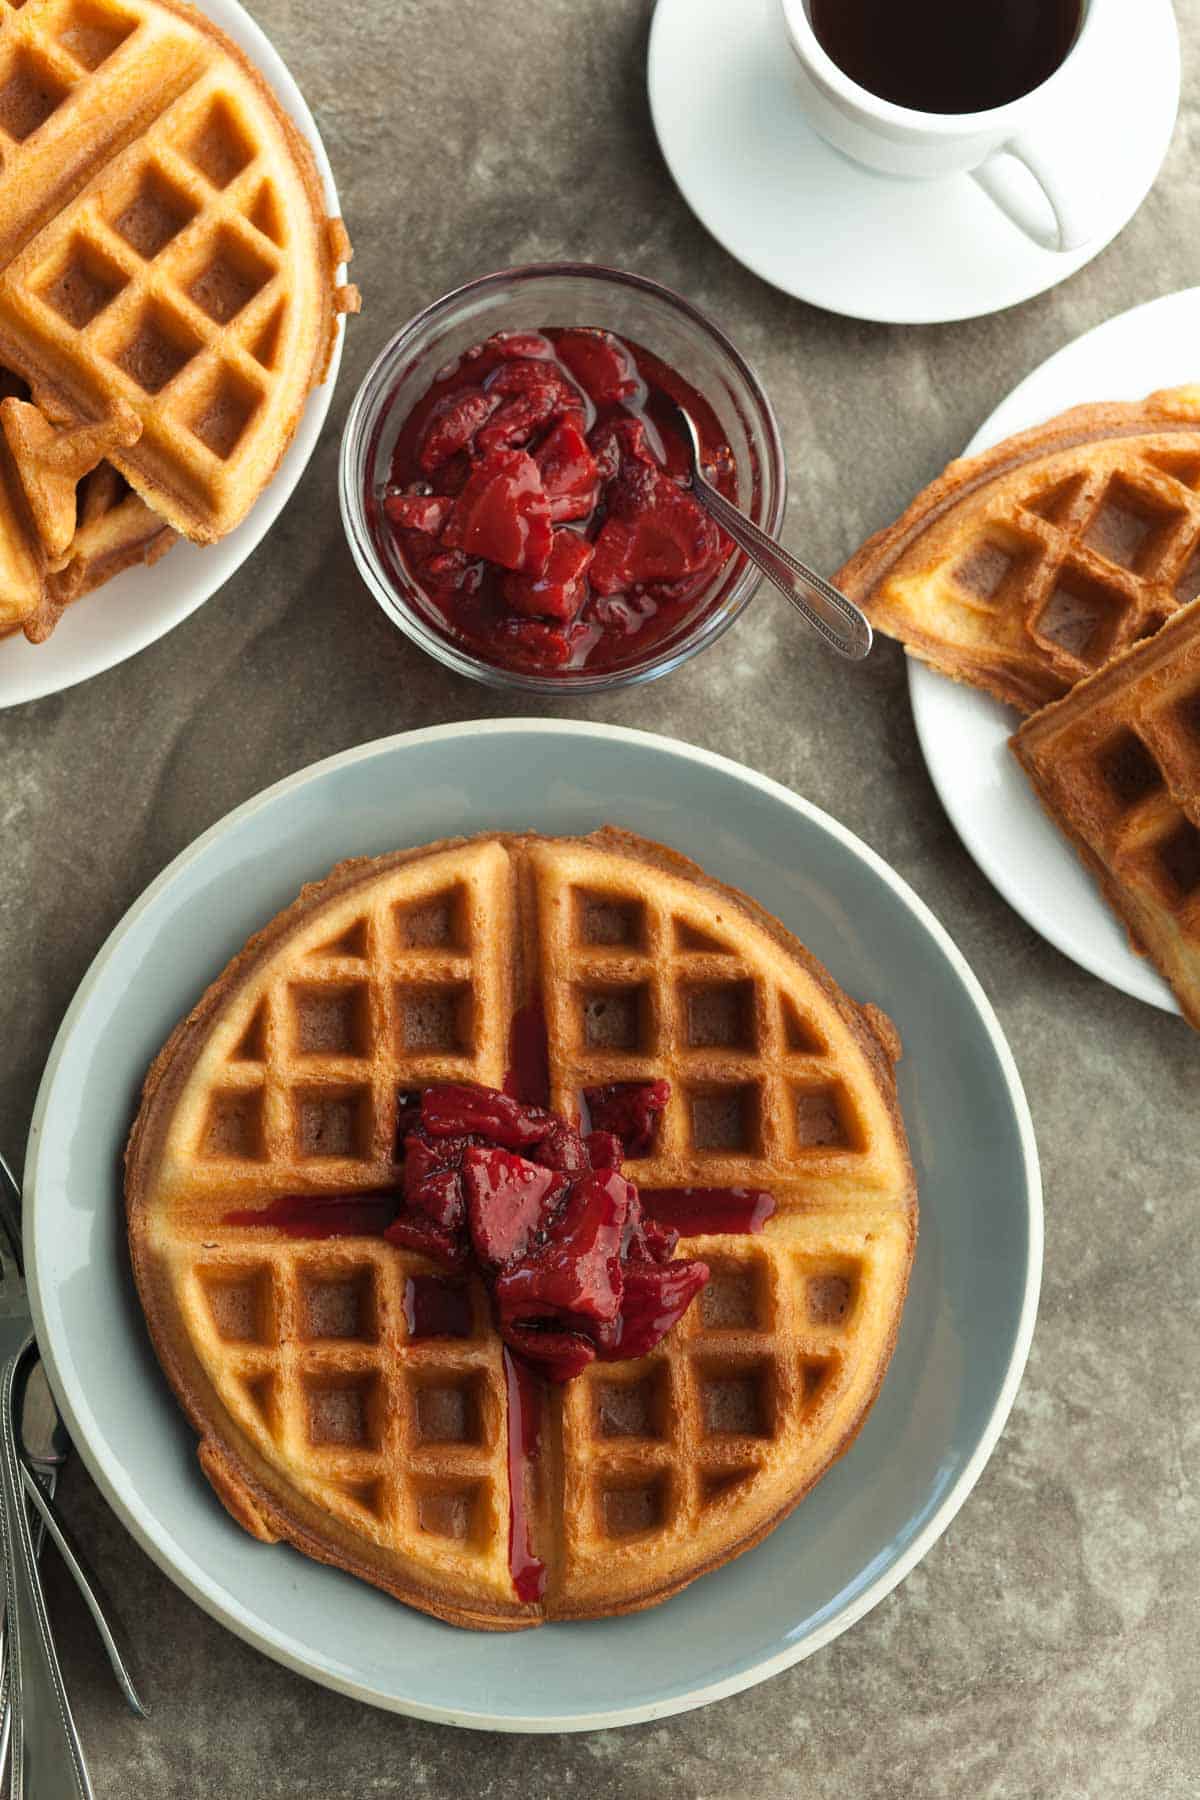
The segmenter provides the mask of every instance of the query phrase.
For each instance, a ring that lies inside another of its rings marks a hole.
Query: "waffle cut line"
[[[895,1343],[916,1237],[916,1192],[892,1074],[899,1043],[883,1014],[854,1004],[772,916],[665,848],[611,828],[584,839],[487,836],[340,866],[263,929],[177,1028],[150,1072],[127,1154],[128,1231],[139,1293],[162,1365],[199,1435],[201,1463],[225,1505],[257,1537],[287,1541],[455,1624],[498,1630],[617,1613],[653,1604],[757,1542],[795,1505],[854,1438],[876,1394]],[[645,1358],[595,1364],[560,1390],[535,1383],[533,1430],[522,1435],[513,1413],[511,1371],[481,1285],[370,1234],[299,1240],[269,1215],[280,1196],[373,1195],[398,1188],[397,1125],[402,1095],[444,1080],[503,1087],[529,1019],[543,1021],[548,1096],[556,1112],[577,1118],[582,1090],[621,1081],[668,1080],[672,1094],[647,1151],[624,1165],[641,1188],[769,1188],[776,1211],[758,1234],[710,1232],[682,1240],[677,1254],[707,1263],[710,1282],[677,1327]],[[540,1599],[515,1591],[512,1534],[517,1519],[546,1575]]]

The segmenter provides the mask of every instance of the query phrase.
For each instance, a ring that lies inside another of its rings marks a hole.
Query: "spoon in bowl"
[[[686,407],[674,402],[690,458],[689,491],[725,534],[732,539],[833,650],[851,660],[861,660],[870,652],[873,640],[872,628],[866,616],[840,591],[761,530],[703,475],[700,434]]]

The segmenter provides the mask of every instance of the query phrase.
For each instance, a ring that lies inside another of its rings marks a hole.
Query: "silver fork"
[[[689,454],[689,490],[695,499],[831,648],[850,660],[861,660],[871,651],[873,640],[872,626],[860,609],[834,586],[763,531],[704,477],[702,465],[702,446],[696,424],[685,407],[673,401]]]
[[[9,1245],[0,1245],[0,1513],[5,1561],[6,1616],[12,1693],[9,1784],[10,1800],[95,1800],[50,1629],[25,1494],[16,1434],[15,1395],[19,1366],[34,1341],[26,1285]]]

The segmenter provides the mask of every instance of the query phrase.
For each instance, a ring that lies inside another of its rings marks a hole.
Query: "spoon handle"
[[[873,640],[872,627],[863,613],[836,588],[764,533],[697,471],[693,477],[693,493],[717,523],[835,651],[852,660],[861,660],[870,652]]]

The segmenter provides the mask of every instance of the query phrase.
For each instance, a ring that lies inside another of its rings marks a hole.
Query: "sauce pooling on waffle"
[[[226,1224],[273,1225],[298,1238],[373,1235],[427,1255],[455,1272],[474,1267],[488,1287],[505,1345],[553,1382],[569,1380],[594,1360],[620,1360],[647,1354],[674,1325],[709,1279],[705,1263],[674,1259],[680,1233],[759,1231],[775,1208],[770,1194],[752,1189],[675,1189],[648,1196],[648,1206],[620,1171],[623,1157],[647,1153],[670,1087],[661,1081],[588,1089],[582,1099],[589,1129],[583,1131],[544,1108],[515,1100],[497,1089],[445,1083],[402,1096],[397,1149],[404,1166],[400,1189],[353,1195],[289,1195],[226,1215]],[[414,1319],[432,1305],[410,1282]]]
[[[400,1191],[352,1195],[289,1195],[226,1215],[226,1224],[272,1225],[299,1237],[377,1235],[459,1271],[472,1267],[485,1279],[505,1346],[510,1492],[509,1558],[515,1591],[523,1602],[541,1598],[545,1567],[532,1551],[526,1514],[529,1468],[539,1446],[540,1399],[534,1375],[562,1384],[593,1362],[643,1357],[662,1340],[710,1280],[707,1263],[674,1258],[680,1232],[758,1232],[775,1209],[771,1195],[751,1189],[672,1189],[648,1196],[649,1207],[620,1172],[623,1156],[648,1154],[671,1091],[668,1082],[591,1087],[581,1095],[581,1130],[548,1110],[495,1089],[448,1083],[402,1095],[396,1149],[404,1170]],[[410,1331],[421,1336],[463,1336],[470,1331],[470,1300],[464,1288],[419,1275],[406,1282],[404,1305]]]

